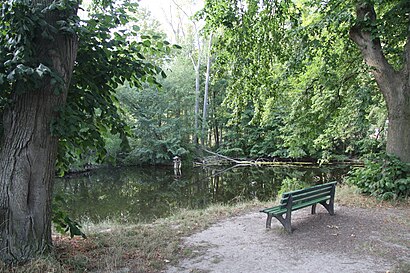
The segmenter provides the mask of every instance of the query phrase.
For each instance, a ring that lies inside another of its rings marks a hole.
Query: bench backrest
[[[312,201],[316,199],[328,197],[329,200],[331,198],[332,190],[334,195],[334,188],[337,182],[335,180],[334,182],[330,182],[325,184],[318,185],[303,189],[284,193],[282,196],[280,204],[283,209],[287,206],[289,199],[290,196],[292,196],[292,202],[293,204],[298,203],[306,203]]]

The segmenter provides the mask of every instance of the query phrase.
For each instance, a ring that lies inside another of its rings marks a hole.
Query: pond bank
[[[180,176],[175,176],[173,168],[134,168],[102,169],[74,177],[57,179],[53,193],[66,201],[64,208],[70,216],[78,222],[91,222],[96,223],[110,219],[116,222],[130,223],[151,222],[159,218],[164,218],[181,209],[203,209],[213,204],[233,204],[239,201],[246,202],[256,198],[260,201],[266,201],[271,199],[281,191],[289,190],[295,187],[304,187],[314,184],[320,184],[332,181],[341,181],[350,169],[345,166],[326,168],[300,167],[250,167],[234,168],[227,171],[225,167],[217,168],[183,168]]]
[[[204,210],[182,210],[165,219],[159,219],[151,224],[135,224],[101,223],[96,226],[90,224],[84,227],[89,239],[85,240],[77,238],[71,240],[67,237],[55,236],[55,244],[56,254],[33,262],[23,267],[7,268],[0,266],[0,272],[175,272],[227,272],[234,272],[235,264],[253,257],[249,264],[255,263],[253,255],[260,254],[257,265],[263,270],[271,261],[282,262],[290,261],[296,271],[300,263],[314,258],[326,266],[323,258],[334,259],[354,271],[354,265],[360,266],[356,271],[369,272],[363,269],[372,263],[380,266],[378,270],[405,267],[404,259],[408,259],[410,243],[409,233],[410,227],[409,202],[392,204],[355,194],[352,188],[338,187],[336,197],[336,217],[330,217],[322,211],[314,216],[302,211],[295,213],[294,223],[297,230],[290,236],[283,232],[279,224],[272,222],[273,226],[272,230],[265,230],[265,214],[257,213],[259,209],[272,203],[254,201],[231,206],[214,205]],[[270,255],[282,254],[282,252],[290,257],[278,256],[274,259],[266,258]],[[316,268],[312,261],[311,268]]]

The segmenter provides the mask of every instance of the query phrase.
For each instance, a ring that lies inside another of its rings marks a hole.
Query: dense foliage
[[[408,198],[410,195],[410,164],[401,162],[398,158],[384,153],[370,154],[364,161],[365,167],[356,168],[350,172],[347,182],[357,186],[363,193],[375,196],[386,200],[393,199]]]
[[[310,158],[323,162],[359,157],[367,153],[384,150],[387,133],[387,113],[385,103],[370,72],[370,68],[364,64],[359,51],[349,37],[349,30],[354,19],[354,5],[349,2],[330,1],[327,5],[321,5],[314,1],[285,1],[280,4],[270,1],[261,2],[255,1],[206,1],[205,9],[197,15],[206,19],[208,28],[215,32],[210,93],[207,103],[210,107],[206,128],[206,145],[226,155],[248,157],[269,157]],[[195,75],[191,57],[205,52],[195,52],[195,34],[189,28],[184,37],[177,38],[184,48],[167,56],[174,61],[166,63],[168,78],[160,82],[164,88],[144,87],[141,93],[128,84],[118,88],[120,102],[126,113],[128,127],[133,128],[130,138],[131,149],[121,149],[119,145],[122,135],[108,133],[104,139],[112,146],[110,154],[121,164],[154,164],[170,162],[173,155],[191,155],[194,150],[191,142],[196,132],[193,126]],[[376,6],[380,16],[380,35],[387,38],[394,34],[390,24],[393,14],[399,14],[397,7],[393,1],[387,6]],[[402,29],[390,38],[386,47],[386,56],[400,68],[400,45],[406,36]],[[145,16],[142,25],[156,25],[155,20]],[[146,32],[161,36],[157,29],[149,28]],[[401,16],[398,21],[401,27],[407,23]],[[202,90],[205,72],[202,68],[201,76]],[[204,68],[205,56],[199,58]],[[157,55],[149,60],[159,60]]]
[[[160,68],[148,58],[152,56],[159,58],[170,50],[168,43],[163,41],[161,36],[155,36],[141,35],[133,17],[127,14],[136,12],[135,4],[125,4],[119,7],[97,8],[90,11],[90,18],[85,21],[79,33],[79,48],[71,86],[68,95],[68,105],[62,110],[61,117],[54,128],[56,134],[63,136],[60,140],[60,149],[59,167],[64,170],[64,166],[75,161],[82,160],[86,162],[92,158],[97,162],[101,162],[105,158],[106,154],[104,135],[108,134],[119,135],[122,145],[122,150],[126,149],[128,144],[126,136],[130,134],[128,125],[124,123],[116,94],[118,86],[125,83],[138,89],[142,88],[144,82],[155,85],[159,85],[156,79],[157,75],[164,74]]]
[[[349,181],[359,186],[363,191],[386,199],[409,197],[409,165],[379,151],[392,152],[408,162],[410,145],[408,137],[410,89],[408,82],[410,67],[410,2],[403,0],[372,1],[268,0],[206,0],[204,9],[193,18],[183,11],[191,26],[182,26],[182,17],[172,29],[180,46],[171,47],[156,21],[133,1],[95,1],[88,7],[81,6],[81,1],[1,1],[0,44],[0,159],[0,222],[8,223],[0,226],[0,256],[7,261],[22,261],[51,247],[51,200],[55,164],[60,175],[74,166],[79,169],[104,162],[128,165],[145,164],[169,164],[176,154],[189,162],[200,154],[198,138],[203,146],[233,157],[309,159],[321,163],[373,155],[365,159],[365,168],[353,170]],[[53,220],[59,227],[76,235],[83,235],[77,224],[56,206]],[[289,178],[283,182],[290,190],[297,185],[296,180]],[[206,21],[205,30],[201,32],[195,19],[202,18]],[[77,16],[78,8],[88,10],[84,19]]]
[[[206,145],[226,155],[245,157],[272,157],[313,158],[321,162],[347,159],[385,149],[387,113],[383,99],[359,52],[347,35],[353,19],[352,3],[332,1],[326,6],[317,6],[315,1],[286,1],[282,3],[250,1],[206,1],[205,9],[197,15],[206,19],[209,28],[215,30],[210,95],[207,102],[210,108],[206,125]],[[168,164],[174,155],[193,158],[195,150],[192,141],[195,131],[194,125],[195,73],[190,57],[197,55],[202,63],[201,83],[204,79],[205,52],[195,48],[196,42],[192,28],[188,28],[184,36],[178,38],[183,48],[174,52],[163,40],[166,35],[159,30],[159,23],[150,17],[150,13],[132,4],[92,7],[89,17],[73,29],[78,30],[80,45],[67,105],[61,112],[61,120],[54,125],[54,133],[61,136],[58,168],[63,171],[69,166],[79,169],[86,165],[100,163],[105,157],[105,162],[128,165],[141,164]],[[377,8],[381,15],[382,37],[388,37],[393,31],[389,22],[398,9],[391,0],[387,6]],[[399,46],[405,36],[405,30],[401,30],[388,41],[387,56],[396,66],[400,67]],[[165,66],[169,78],[158,81],[154,76],[161,72],[158,65]],[[144,80],[157,86],[143,84]],[[203,100],[203,90],[198,100]]]
[[[321,6],[314,1],[310,1],[311,6],[305,1],[294,2],[286,1],[279,3],[272,1],[207,1],[203,14],[210,28],[219,28],[221,36],[217,45],[217,68],[225,71],[222,77],[230,74],[228,92],[224,102],[233,112],[233,118],[242,128],[250,127],[248,132],[245,128],[240,139],[253,139],[250,147],[245,147],[238,141],[229,145],[234,145],[245,154],[253,156],[311,157],[326,161],[360,155],[369,148],[366,140],[376,131],[383,130],[386,117],[383,100],[377,89],[367,67],[363,65],[360,54],[348,37],[350,22],[353,18],[352,10],[347,3],[339,3],[337,15],[330,10],[333,2],[326,6]],[[381,142],[385,136],[383,132],[376,136]]]

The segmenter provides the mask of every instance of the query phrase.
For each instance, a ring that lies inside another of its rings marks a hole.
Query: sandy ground
[[[200,273],[211,272],[226,273],[307,272],[387,272],[395,267],[395,272],[405,272],[409,270],[410,256],[410,210],[387,208],[380,209],[376,208],[367,209],[336,206],[335,211],[336,215],[331,216],[322,208],[318,208],[316,215],[310,215],[309,207],[292,213],[292,227],[296,230],[291,234],[287,234],[276,219],[272,219],[272,229],[265,229],[266,214],[254,212],[228,219],[218,223],[203,231],[185,239],[183,248],[192,250],[192,257],[182,261],[178,264],[171,266],[164,272],[169,273]]]

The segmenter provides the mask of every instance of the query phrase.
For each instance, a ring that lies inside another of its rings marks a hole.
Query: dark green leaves
[[[24,92],[33,91],[41,87],[50,79],[56,94],[60,94],[63,88],[64,83],[60,75],[54,72],[51,63],[43,63],[38,60],[37,52],[38,41],[40,37],[52,43],[56,35],[60,30],[46,21],[44,17],[57,10],[62,19],[56,23],[67,32],[73,35],[77,17],[72,15],[77,5],[77,1],[57,1],[46,7],[35,6],[29,1],[10,1],[0,3],[0,7],[2,11],[2,20],[0,24],[0,74],[4,75],[0,84],[0,86],[5,92],[0,96],[9,96],[14,92],[20,93]]]
[[[140,89],[145,83],[159,86],[157,78],[165,75],[161,68],[155,64],[153,56],[158,60],[166,53],[169,47],[158,36],[142,35],[136,31],[141,29],[132,22],[132,17],[128,16],[136,6],[131,3],[102,8],[96,6],[84,23],[78,34],[80,43],[72,80],[67,99],[67,106],[60,110],[60,118],[53,127],[53,133],[60,137],[60,145],[59,168],[66,169],[70,162],[81,159],[91,153],[99,163],[106,157],[104,135],[118,135],[124,142],[124,147],[128,146],[126,138],[130,133],[123,119],[124,114],[119,105],[116,95],[118,86],[126,84]]]
[[[402,162],[396,157],[382,153],[378,153],[371,155],[364,160],[366,166],[362,167],[358,167],[349,172],[349,177],[347,178],[347,182],[357,186],[362,192],[385,200],[394,199],[404,199],[410,197],[410,164]]]
[[[62,234],[69,233],[71,238],[75,236],[80,236],[85,239],[88,237],[81,231],[81,225],[77,222],[71,219],[66,211],[66,200],[62,196],[58,195],[54,197],[52,206],[53,210],[52,221],[56,230]]]
[[[232,133],[232,140],[248,138],[253,140],[232,146],[232,150],[239,147],[246,155],[252,142],[257,143],[250,150],[252,154],[276,156],[321,158],[325,162],[340,155],[351,154],[361,145],[360,141],[367,136],[372,129],[385,121],[382,101],[357,49],[349,38],[349,29],[354,23],[355,1],[245,1],[230,0],[226,1],[209,0],[199,15],[206,19],[208,28],[219,34],[215,47],[215,55],[214,70],[218,71],[218,76],[228,80],[228,93],[224,102],[232,111],[232,123],[245,128]],[[377,6],[381,17],[385,17],[399,1],[388,1],[387,5]],[[255,123],[269,132],[258,131],[254,127]],[[405,43],[391,40],[396,48]],[[377,121],[370,117],[373,112],[379,117]]]

